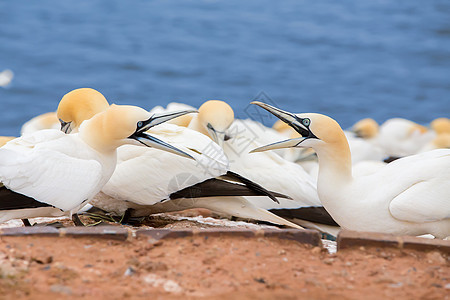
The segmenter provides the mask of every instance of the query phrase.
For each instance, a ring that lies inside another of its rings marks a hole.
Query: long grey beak
[[[158,113],[154,114],[149,120],[143,121],[143,124],[141,128],[138,128],[140,132],[149,130],[150,128],[178,117],[191,113],[198,113],[198,111],[196,110],[182,110],[180,111],[170,112]]]
[[[304,126],[296,115],[292,113],[285,111],[282,110],[267,104],[258,101],[254,101],[250,104],[255,104],[263,108],[277,117],[281,120],[286,123],[290,126],[302,136],[305,137],[309,137],[311,132],[310,133],[309,129]]]
[[[162,150],[192,159],[194,159],[191,155],[169,144],[150,135],[145,132],[155,126],[168,121],[175,118],[186,114],[191,113],[198,112],[195,110],[185,110],[183,111],[156,114],[147,120],[142,121],[138,122],[136,131],[129,138],[133,139],[146,146],[151,147]]]
[[[300,137],[302,138],[298,138],[290,139],[278,142],[256,148],[250,151],[249,153],[261,152],[270,150],[274,150],[278,149],[295,147],[307,138]]]
[[[195,160],[192,156],[185,152],[169,144],[150,135],[144,132],[141,132],[131,137],[133,138],[142,144],[148,147],[150,147],[158,149],[175,154],[188,158]]]
[[[66,134],[69,134],[72,130],[71,126],[72,122],[66,122],[61,119],[59,119],[59,120],[61,124],[61,128],[60,130]]]
[[[260,106],[274,115],[284,122],[290,125],[295,122],[297,121],[297,119],[295,115],[289,112],[287,112],[262,102],[256,101],[251,102],[251,104],[254,104]]]
[[[271,113],[277,117],[281,120],[289,125],[302,135],[302,137],[290,139],[274,143],[257,148],[250,151],[250,153],[259,152],[284,148],[288,148],[295,147],[298,145],[310,136],[309,130],[300,123],[297,117],[293,114],[282,110],[267,104],[258,101],[254,101],[250,104],[255,104],[263,108]]]
[[[214,141],[215,142],[221,147],[223,147],[223,145],[225,138],[225,132],[218,131],[213,128],[209,123],[207,127],[208,132]]]

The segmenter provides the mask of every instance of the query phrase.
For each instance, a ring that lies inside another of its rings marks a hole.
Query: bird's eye
[[[140,121],[137,123],[137,127],[140,128],[143,126],[143,122],[141,121]]]
[[[309,126],[310,124],[310,119],[308,118],[306,118],[302,120],[303,125],[305,126]]]

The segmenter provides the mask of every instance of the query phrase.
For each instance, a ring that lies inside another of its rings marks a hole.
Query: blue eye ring
[[[306,118],[302,120],[302,124],[305,126],[309,126],[311,121],[310,120],[309,118]]]
[[[140,121],[137,123],[137,127],[140,128],[143,126],[143,122],[141,121]]]

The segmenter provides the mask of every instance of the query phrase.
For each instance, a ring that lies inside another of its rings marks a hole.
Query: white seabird
[[[416,154],[424,145],[432,140],[435,136],[434,132],[429,130],[425,127],[407,119],[397,118],[387,119],[380,127],[373,119],[367,118],[360,121],[353,125],[352,130],[356,135],[365,139],[374,145],[381,147],[385,155],[393,157],[401,157]]]
[[[98,193],[111,176],[116,166],[116,148],[125,144],[144,145],[148,147],[155,147],[184,156],[191,157],[186,153],[155,138],[145,132],[152,126],[161,123],[161,119],[155,118],[145,110],[137,107],[112,105],[105,111],[84,122],[81,126],[78,134],[67,135],[58,130],[43,130],[12,140],[0,149],[0,181],[2,185],[0,189],[0,223],[10,219],[49,216],[59,216],[65,214],[74,214]]]
[[[370,175],[354,178],[352,174],[350,150],[344,133],[337,122],[329,117],[319,114],[293,114],[260,102],[252,102],[267,110],[294,128],[303,137],[282,141],[255,149],[254,152],[291,147],[312,147],[318,155],[320,167],[319,171],[318,190],[321,201],[324,206],[338,223],[344,228],[357,231],[381,232],[404,235],[416,235],[431,234],[438,238],[450,237],[450,149],[440,149],[399,159],[389,164]]]

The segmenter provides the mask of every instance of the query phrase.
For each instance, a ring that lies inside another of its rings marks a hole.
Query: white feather
[[[102,167],[102,163],[114,161],[115,157],[108,158],[102,157],[85,143],[76,135],[67,135],[57,130],[43,130],[15,139],[0,149],[0,180],[7,188],[35,199],[40,202],[48,204],[65,211],[76,210],[84,201],[93,197],[101,188],[109,176],[105,171],[108,167]]]
[[[118,163],[115,171],[108,183],[102,189],[103,193],[118,200],[126,200],[141,205],[152,205],[168,198],[170,194],[210,178],[214,178],[226,173],[228,169],[228,160],[218,145],[202,134],[186,128],[171,124],[161,124],[149,131],[153,136],[165,141],[193,156],[196,160],[192,160],[155,149],[129,145],[122,146],[118,150]],[[93,205],[102,208],[102,203],[95,198]],[[108,206],[112,206],[110,200]],[[121,207],[124,204],[118,203]]]

